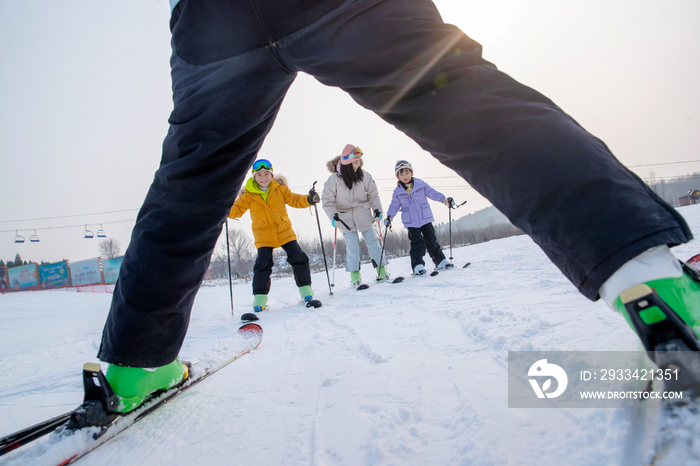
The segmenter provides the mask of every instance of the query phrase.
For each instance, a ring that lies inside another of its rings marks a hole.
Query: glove
[[[374,212],[374,218],[376,219],[378,218],[379,220],[377,221],[381,222],[382,218],[382,213],[377,209],[375,209]]]
[[[312,205],[317,203],[320,201],[320,197],[318,193],[314,190],[311,190],[308,195],[307,200]]]
[[[337,213],[336,212],[333,216],[332,221],[332,225],[335,229],[336,227],[336,220],[340,220],[339,214]]]
[[[445,199],[444,203],[450,208],[456,208],[456,204],[453,198],[451,197],[449,197]]]
[[[388,227],[392,226],[391,225],[391,218],[392,217],[388,216],[387,217],[384,221],[384,225]]]

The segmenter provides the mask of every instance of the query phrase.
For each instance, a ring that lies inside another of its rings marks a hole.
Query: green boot
[[[378,280],[382,281],[384,280],[388,280],[389,278],[389,274],[386,268],[386,266],[380,266],[382,267],[377,267],[376,269],[378,276]]]
[[[700,347],[698,336],[700,332],[700,274],[684,265],[684,274],[677,278],[666,278],[649,281],[624,290],[613,304],[614,308],[624,316],[640,338],[651,360],[663,371],[671,370],[676,376],[669,379],[664,378],[664,389],[671,391],[688,391],[692,398],[700,394],[700,358],[698,354]]]
[[[694,331],[696,335],[700,336],[700,282],[695,280],[686,270],[681,277],[653,280],[633,287],[623,291],[613,304],[615,310],[624,316],[630,326],[635,328],[625,306],[633,301],[651,294],[653,289],[659,297],[665,303]],[[652,325],[665,320],[667,316],[658,306],[652,305],[640,311],[639,316],[645,325]]]
[[[170,389],[189,377],[189,371],[186,365],[177,359],[170,364],[152,369],[147,369],[134,367],[120,366],[109,364],[105,376],[115,394],[119,397],[119,404],[115,411],[124,413],[131,411],[141,405],[148,395],[156,391]]]
[[[266,308],[267,299],[267,295],[259,294],[261,295],[254,295],[253,308],[254,312],[261,312],[265,310]]]
[[[313,298],[314,294],[312,289],[311,286],[301,286],[303,287],[299,287],[299,292],[301,297],[304,302],[307,302],[313,300]]]
[[[351,272],[351,284],[354,286],[360,285],[362,282],[361,275],[359,271],[354,271],[356,272]]]

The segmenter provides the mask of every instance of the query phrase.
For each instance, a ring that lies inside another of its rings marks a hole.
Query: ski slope
[[[325,304],[317,310],[301,306],[292,277],[273,281],[268,310],[259,317],[265,333],[261,346],[80,460],[81,465],[333,465],[633,465],[646,458],[654,419],[651,410],[611,409],[509,409],[507,397],[507,355],[509,350],[638,350],[642,347],[623,319],[600,302],[594,303],[583,298],[527,236],[520,236],[454,249],[455,265],[471,262],[471,267],[441,273],[435,277],[409,277],[409,258],[394,259],[388,267],[393,276],[408,276],[402,284],[378,284],[360,293],[349,286],[349,273],[337,270],[335,294],[329,297],[325,273],[313,275],[315,294]],[[82,363],[95,359],[111,295],[54,291],[7,293],[0,300],[0,436],[73,409],[82,401]],[[236,316],[231,316],[228,286],[203,287],[198,294],[181,358],[201,361],[226,358],[242,314],[250,311],[251,285],[241,284],[234,286]],[[21,464],[53,465],[62,458],[53,446],[38,455],[43,439],[0,458],[0,465]],[[680,208],[696,236],[700,236],[700,205]],[[700,251],[698,240],[674,249],[679,258],[686,259]],[[372,280],[373,269],[363,266],[364,281]]]

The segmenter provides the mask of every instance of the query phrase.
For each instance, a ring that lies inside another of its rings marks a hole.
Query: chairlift
[[[84,238],[92,238],[94,237],[94,233],[86,227],[88,226],[86,225],[85,224]]]
[[[36,234],[36,230],[34,230],[34,234],[29,236],[29,237],[30,242],[40,242],[40,240],[37,233]]]
[[[17,233],[19,232],[17,231],[16,230],[16,234],[14,238],[14,242],[17,243],[23,243],[25,242],[25,238]]]
[[[102,226],[102,224],[100,224],[100,228],[96,233],[97,237],[99,237],[103,238],[107,236],[105,231]]]

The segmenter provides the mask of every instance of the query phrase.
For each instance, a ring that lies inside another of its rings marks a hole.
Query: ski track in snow
[[[264,332],[262,345],[80,460],[82,465],[190,464],[193,458],[202,464],[315,465],[638,465],[647,457],[654,409],[508,409],[507,358],[509,350],[638,350],[642,347],[623,319],[600,302],[592,303],[581,296],[528,237],[518,236],[452,250],[456,267],[471,261],[469,268],[445,271],[434,277],[411,277],[409,258],[392,259],[389,269],[393,276],[406,275],[403,284],[373,283],[374,271],[368,264],[361,270],[371,289],[357,292],[349,284],[349,274],[338,268],[333,297],[329,296],[325,273],[313,274],[314,290],[324,307],[309,310],[301,304],[292,277],[273,281],[268,310],[259,316]],[[95,359],[111,295],[41,291],[0,295],[0,372],[13,375],[0,378],[0,436],[72,409],[82,401],[81,364]],[[240,314],[250,311],[251,284],[234,285],[235,317],[231,316],[228,286],[203,287],[198,294],[181,358],[198,362],[197,370],[220,363],[236,350]],[[53,464],[60,454],[45,438],[0,458],[0,464]],[[697,237],[700,233],[700,205],[680,208]],[[673,251],[684,260],[700,251],[696,240]]]

